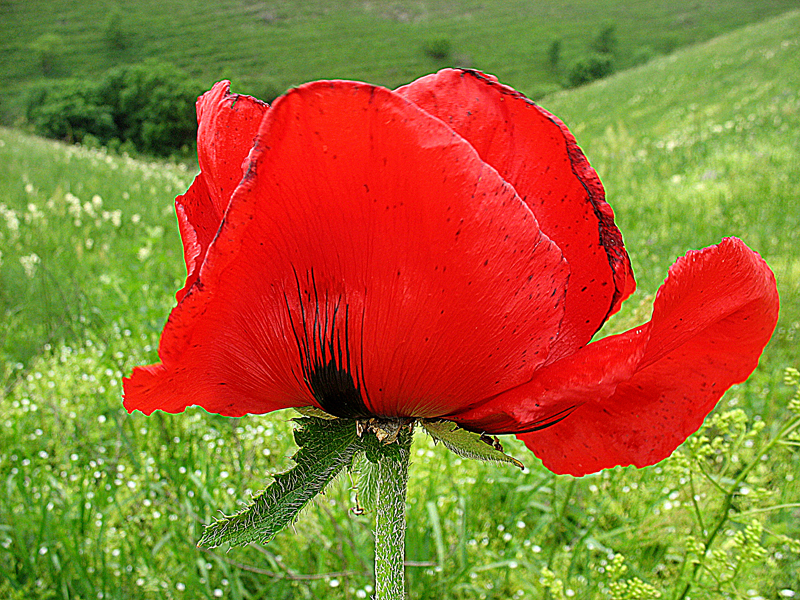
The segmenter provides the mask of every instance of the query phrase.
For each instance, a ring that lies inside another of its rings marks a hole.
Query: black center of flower
[[[323,410],[335,416],[345,418],[358,418],[372,416],[365,405],[364,398],[366,391],[363,384],[363,363],[359,372],[358,364],[349,349],[350,329],[350,306],[339,296],[331,298],[327,292],[319,293],[313,271],[307,274],[304,286],[295,271],[295,278],[299,303],[294,312],[299,318],[293,317],[293,311],[287,295],[286,303],[291,325],[300,356],[303,383],[310,391]]]
[[[336,416],[346,418],[357,418],[369,416],[360,391],[357,387],[350,372],[338,366],[334,360],[330,360],[327,364],[315,367],[307,378],[307,383],[315,397],[325,411]]]

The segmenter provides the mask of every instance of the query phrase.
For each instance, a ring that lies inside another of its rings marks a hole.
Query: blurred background
[[[137,149],[165,155],[181,148],[179,141],[191,146],[192,114],[176,113],[181,99],[191,98],[221,79],[231,79],[234,91],[249,94],[269,102],[291,86],[317,79],[339,78],[361,80],[393,88],[448,65],[481,69],[534,99],[566,87],[575,87],[738,28],[797,7],[797,0],[761,0],[594,2],[589,0],[534,2],[524,0],[480,1],[301,0],[227,0],[219,1],[143,0],[116,3],[105,0],[4,0],[0,6],[0,119],[6,124],[28,123],[44,135],[79,141],[87,134],[113,146],[129,141]],[[151,119],[155,111],[179,118],[172,131],[146,136],[128,121]],[[131,96],[153,93],[156,88],[160,97],[143,110]],[[60,121],[49,113],[60,112]]]
[[[661,466],[644,469],[616,469],[580,479],[553,476],[513,438],[503,440],[506,450],[527,464],[526,471],[461,460],[418,433],[411,468],[407,564],[410,598],[512,598],[791,598],[800,595],[800,440],[795,433],[800,400],[796,378],[800,316],[800,209],[800,6],[796,0],[548,1],[235,0],[205,1],[0,0],[0,598],[265,598],[368,598],[372,593],[372,513],[354,514],[356,472],[342,478],[269,545],[204,551],[194,545],[217,509],[232,513],[292,462],[291,411],[230,420],[193,409],[181,415],[128,415],[121,407],[121,379],[136,365],[156,362],[158,337],[185,275],[173,204],[195,176],[195,98],[221,79],[232,79],[232,90],[271,101],[289,87],[321,78],[359,79],[393,88],[449,65],[481,69],[524,93],[567,122],[603,181],[637,275],[638,291],[599,335],[622,331],[648,320],[654,295],[676,257],[734,234],[763,256],[776,273],[783,306],[777,330],[751,380],[730,390],[701,431]]]

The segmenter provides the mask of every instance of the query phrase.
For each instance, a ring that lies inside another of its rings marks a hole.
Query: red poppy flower
[[[368,416],[448,419],[477,432],[517,434],[553,471],[580,475],[616,465],[649,465],[666,457],[699,425],[727,388],[750,375],[777,322],[778,301],[774,277],[762,259],[736,238],[678,259],[657,296],[652,321],[628,332],[589,343],[596,331],[635,289],[630,263],[600,182],[563,123],[520,94],[479,72],[446,70],[394,91],[348,80],[314,82],[289,91],[270,107],[252,98],[232,94],[224,81],[198,100],[198,150],[201,171],[187,193],[175,200],[189,275],[162,334],[158,364],[137,368],[124,383],[127,410],[180,412],[192,404],[229,417],[309,405],[348,419]]]

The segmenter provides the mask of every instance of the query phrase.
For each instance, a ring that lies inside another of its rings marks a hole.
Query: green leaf
[[[355,421],[348,419],[337,419],[329,420],[313,417],[304,417],[294,420],[300,426],[295,431],[295,439],[300,447],[297,453],[293,456],[296,466],[288,471],[275,476],[274,482],[252,500],[251,504],[234,515],[224,517],[206,526],[204,533],[197,546],[213,548],[225,543],[236,545],[245,545],[251,542],[267,543],[281,530],[295,520],[299,512],[336,477],[344,467],[349,467],[356,451],[362,449],[360,441],[357,437]]]
[[[483,434],[474,433],[461,428],[457,424],[450,421],[436,420],[421,420],[422,427],[436,440],[443,443],[449,450],[462,457],[486,461],[510,463],[524,470],[524,465],[516,459],[504,453],[502,447],[496,437],[492,438]]]

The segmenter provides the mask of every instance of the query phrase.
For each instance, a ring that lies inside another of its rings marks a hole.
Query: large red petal
[[[221,217],[215,210],[205,175],[201,173],[196,176],[192,184],[185,194],[177,197],[175,201],[175,206],[179,229],[184,249],[184,256],[187,272],[184,287],[176,293],[176,298],[179,302],[186,294],[197,279],[199,271],[209,246],[219,228]]]
[[[586,344],[605,321],[635,289],[631,266],[610,206],[605,202],[602,185],[565,125],[555,117],[512,89],[478,72],[447,69],[420,79],[396,91],[431,114],[443,120],[475,147],[480,156],[514,186],[520,196],[532,209],[543,232],[558,244],[569,264],[571,272],[566,303],[566,313],[561,333],[548,361],[552,362]]]
[[[202,95],[197,102],[198,126],[198,156],[201,172],[205,175],[216,214],[222,219],[232,194],[241,181],[243,174],[243,164],[253,146],[255,136],[263,119],[269,108],[267,104],[249,96],[230,93],[230,81],[220,81],[208,92]]]
[[[389,90],[351,82],[320,82],[295,89],[274,103],[261,128],[246,177],[233,196],[220,231],[210,247],[196,285],[173,312],[163,334],[160,354],[163,364],[137,370],[125,385],[127,409],[178,411],[192,403],[223,414],[265,412],[282,406],[322,404],[309,387],[309,362],[334,359],[362,392],[366,410],[376,415],[437,416],[473,404],[528,380],[545,359],[561,322],[568,269],[558,248],[540,232],[531,211],[494,169],[482,162],[472,147],[447,126]],[[342,376],[333,369],[329,383]]]
[[[543,368],[530,383],[502,395],[471,413],[455,418],[471,428],[523,431],[548,426],[519,436],[553,472],[581,475],[618,465],[648,466],[665,458],[696,429],[731,385],[744,381],[757,366],[758,360],[776,325],[779,303],[774,276],[762,259],[736,238],[727,238],[717,246],[690,253],[677,261],[657,296],[652,321],[636,329],[592,343],[574,355]]]
[[[177,293],[178,300],[182,299],[196,279],[207,250],[218,229],[232,193],[243,177],[243,163],[251,149],[259,126],[268,109],[268,105],[251,97],[230,93],[230,81],[221,81],[197,100],[198,131],[198,154],[201,171],[188,191],[176,199],[176,209],[180,228],[188,274],[184,288]]]

